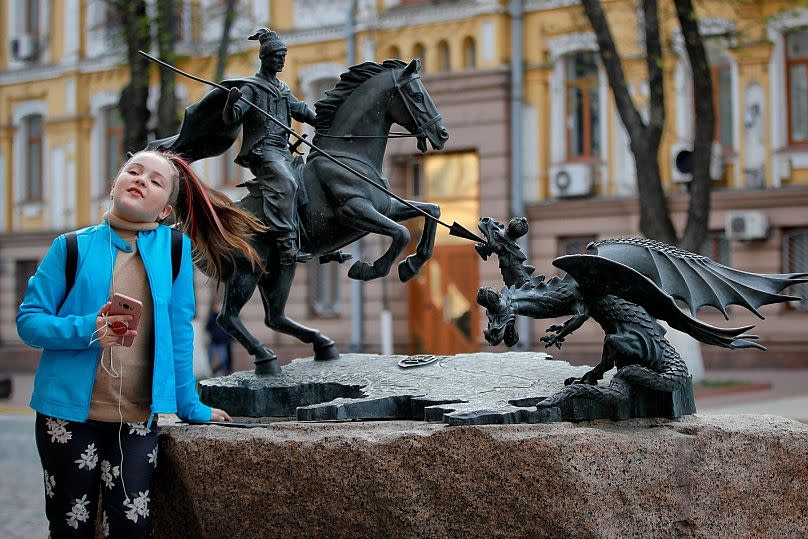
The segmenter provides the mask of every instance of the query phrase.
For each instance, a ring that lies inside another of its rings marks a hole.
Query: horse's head
[[[406,128],[410,133],[417,136],[417,147],[422,152],[427,151],[427,139],[435,150],[441,150],[450,136],[442,122],[442,118],[420,77],[421,59],[415,59],[402,70],[397,69],[392,72],[395,86],[393,106],[391,108],[392,120]]]

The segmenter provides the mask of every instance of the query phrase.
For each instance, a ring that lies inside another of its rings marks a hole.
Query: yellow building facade
[[[480,214],[506,219],[512,210],[511,156],[514,145],[509,97],[520,93],[521,204],[531,221],[531,256],[536,267],[548,267],[553,257],[589,237],[637,233],[635,172],[627,138],[598,56],[595,38],[578,2],[571,0],[523,0],[517,13],[509,0],[441,2],[410,0],[358,0],[354,14],[355,61],[423,57],[423,76],[452,134],[447,152],[475,155]],[[129,74],[117,27],[103,0],[0,0],[0,29],[0,135],[0,348],[21,351],[12,322],[24,277],[58,232],[97,223],[107,205],[109,181],[120,161],[121,124],[115,108]],[[800,269],[808,254],[808,101],[808,9],[795,2],[735,2],[710,0],[698,4],[700,29],[705,38],[713,72],[717,117],[712,167],[715,211],[711,220],[712,254],[728,251],[733,265],[774,272]],[[282,79],[311,106],[347,67],[349,0],[240,0],[225,77],[248,76],[257,70],[257,46],[245,37],[262,25],[278,31],[290,47]],[[672,4],[660,2],[667,121],[660,152],[661,171],[677,224],[682,226],[689,174],[681,162],[691,148],[695,126],[689,65]],[[178,68],[212,79],[221,30],[223,2],[212,0],[178,0]],[[642,112],[649,103],[640,17],[634,1],[603,1],[635,103]],[[337,342],[347,343],[350,314],[346,308],[319,311],[308,296],[325,293],[332,304],[350,303],[350,287],[344,275],[310,273],[289,306],[301,321],[328,328]],[[393,330],[395,349],[409,350],[414,339],[410,295],[391,284],[390,296],[380,283],[369,283],[365,295],[365,350],[379,347],[377,314],[385,296],[395,317],[410,321]],[[394,187],[417,198],[418,175],[437,167],[425,166],[413,147],[390,143],[388,174]],[[232,153],[194,165],[206,180],[234,197],[243,195],[234,185],[245,173],[228,162]],[[521,27],[522,88],[509,87],[515,28]],[[179,77],[176,96],[185,107],[208,92],[207,87]],[[789,328],[805,322],[802,305],[773,313]],[[259,327],[255,331],[281,349],[297,351],[296,344]],[[474,286],[498,283],[497,269],[481,265]],[[466,335],[472,347],[481,346],[481,322],[476,314]],[[780,338],[786,357],[803,342],[785,329]],[[159,85],[156,69],[151,71],[150,109],[156,109]],[[748,237],[726,231],[733,218],[749,231]],[[260,323],[260,305],[251,305],[244,314]],[[209,292],[201,293],[200,305],[206,305]]]

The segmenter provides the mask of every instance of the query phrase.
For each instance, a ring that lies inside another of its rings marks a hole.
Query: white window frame
[[[13,145],[13,163],[14,184],[13,195],[14,201],[13,228],[18,229],[20,225],[20,217],[32,218],[40,216],[48,200],[50,189],[49,175],[48,142],[46,126],[48,119],[48,110],[45,100],[32,100],[19,103],[12,110],[12,124],[15,129]],[[25,166],[27,149],[26,144],[28,136],[23,121],[26,117],[37,115],[42,116],[43,127],[42,144],[42,185],[43,195],[41,201],[30,202],[23,199],[27,172]]]
[[[65,8],[65,12],[63,29],[64,35],[64,46],[62,62],[67,64],[79,61],[80,36],[81,32],[80,22],[81,10],[80,0],[64,0]]]
[[[103,148],[106,129],[101,112],[105,108],[111,106],[117,106],[120,98],[119,92],[111,91],[103,91],[92,96],[90,102],[90,115],[93,121],[91,131],[91,141],[90,190],[91,220],[95,220],[109,207],[109,194],[106,190],[103,167],[104,161]]]
[[[787,101],[785,36],[789,31],[808,26],[808,8],[794,8],[783,12],[771,18],[767,25],[767,37],[773,44],[768,70],[769,76],[769,119],[770,125],[772,185],[778,187],[790,176],[792,168],[808,168],[808,150],[793,150],[788,147],[788,105]]]
[[[554,65],[550,78],[551,116],[550,133],[565,133],[565,137],[551,136],[551,157],[549,165],[551,167],[568,162],[566,118],[566,90],[565,57],[572,54],[584,52],[593,52],[598,55],[598,105],[601,113],[600,132],[600,181],[603,193],[607,193],[609,181],[608,164],[610,157],[608,130],[610,110],[608,99],[608,80],[599,55],[599,49],[593,32],[567,34],[553,39],[548,42],[549,59]]]
[[[695,130],[695,123],[693,105],[693,78],[689,59],[680,28],[676,26],[673,37],[673,49],[678,58],[674,70],[675,106],[675,128],[676,138],[674,144],[687,146],[692,149],[694,141]],[[740,112],[740,104],[741,98],[739,86],[738,64],[733,54],[727,54],[730,67],[730,83],[732,90],[733,149],[736,155],[728,160],[729,163],[737,163],[738,159],[737,155],[741,139],[741,127],[743,123]],[[699,31],[703,38],[712,38],[722,36],[728,36],[730,46],[734,46],[736,42],[734,36],[736,32],[735,24],[728,20],[720,18],[707,18],[699,20]],[[736,188],[741,187],[742,177],[742,166],[734,166],[734,173],[733,182]]]
[[[245,48],[246,37],[252,34],[259,27],[269,27],[270,19],[269,6],[267,0],[237,0],[245,5],[246,9],[237,9],[231,30],[231,39],[238,39],[243,35],[243,41],[236,41],[240,44],[230,48],[231,53]],[[224,18],[221,12],[214,18],[207,15],[214,10],[218,0],[201,0],[201,12],[202,30],[201,41],[209,43],[218,42],[221,36]]]
[[[294,27],[297,29],[309,29],[340,25],[346,25],[348,17],[348,12],[352,4],[352,0],[297,0],[294,2],[293,15]]]
[[[109,27],[103,24],[108,8],[106,4],[106,0],[88,0],[86,16],[85,31],[87,38],[86,53],[88,57],[96,57],[105,55],[111,53],[118,53],[123,47],[123,40],[119,43],[115,44],[115,38],[122,28]]]
[[[41,51],[36,60],[26,61],[16,59],[11,52],[11,41],[23,34],[25,26],[23,18],[24,11],[23,5],[28,0],[8,0],[7,23],[7,38],[8,66],[8,70],[20,69],[36,65],[46,64],[51,61],[50,30],[50,15],[51,9],[50,0],[41,0],[39,19],[40,35],[39,36]]]

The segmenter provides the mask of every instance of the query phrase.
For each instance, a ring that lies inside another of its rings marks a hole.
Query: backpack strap
[[[171,250],[172,272],[172,283],[175,281],[180,270],[182,259],[182,251],[183,233],[179,230],[175,228],[171,228]]]
[[[56,312],[58,312],[61,308],[74,285],[77,271],[78,255],[78,247],[77,236],[75,232],[65,233],[66,247],[65,278],[66,285],[64,296]],[[176,280],[181,266],[182,256],[182,247],[183,235],[180,230],[172,228],[171,235],[172,283]]]
[[[66,246],[65,279],[66,284],[64,296],[56,312],[60,310],[74,285],[77,270],[78,254],[77,236],[75,232],[70,232],[65,234]]]

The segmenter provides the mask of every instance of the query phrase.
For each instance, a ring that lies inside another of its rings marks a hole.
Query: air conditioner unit
[[[744,211],[740,212],[728,212],[725,217],[725,235],[728,239],[735,240],[754,240],[767,239],[769,232],[769,222],[766,214],[759,211]]]
[[[34,60],[37,56],[39,51],[38,40],[33,36],[29,34],[20,34],[11,40],[11,51],[13,56],[16,60],[27,61]]]
[[[551,182],[550,186],[551,196],[555,198],[565,198],[585,196],[591,194],[593,186],[593,169],[592,165],[584,163],[568,163],[551,167],[550,174],[550,178]]]
[[[671,146],[671,178],[674,183],[686,183],[692,180],[692,174],[694,166],[694,155],[690,144],[676,143]],[[718,141],[712,143],[709,173],[712,180],[721,180],[724,175],[724,160],[722,146]]]
[[[693,159],[692,150],[690,145],[680,143],[676,143],[671,146],[671,178],[674,183],[687,183],[692,179]]]

